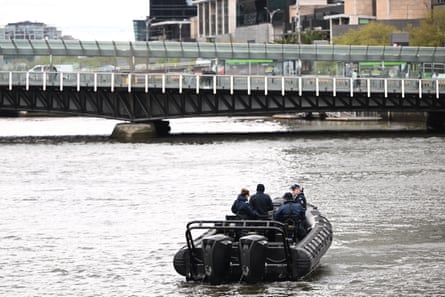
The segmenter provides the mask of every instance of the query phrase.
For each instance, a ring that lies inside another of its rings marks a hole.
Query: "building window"
[[[228,9],[229,5],[228,1],[230,0],[224,0],[224,33],[227,34],[229,33],[229,14]]]
[[[204,36],[204,21],[205,15],[204,8],[204,4],[199,4],[199,13],[198,11],[199,19],[198,17],[199,25],[199,30],[198,34],[202,36],[203,34]]]
[[[217,20],[218,34],[223,34],[223,0],[221,0],[217,2]]]

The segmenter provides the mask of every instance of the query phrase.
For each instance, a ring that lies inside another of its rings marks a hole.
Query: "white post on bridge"
[[[388,96],[388,86],[387,81],[388,83],[387,79],[384,79],[384,95],[386,99]]]
[[[47,77],[48,74],[45,72],[43,72],[43,78],[42,85],[43,91],[46,91],[46,87]]]
[[[114,73],[111,73],[111,92],[114,92],[114,87],[115,87],[114,83],[115,85]]]
[[[166,90],[166,76],[164,73],[162,76],[162,93],[164,94]]]
[[[319,94],[319,78],[317,75],[316,80],[316,95],[318,98]]]
[[[26,72],[26,89],[28,92],[29,88],[29,72]]]
[[[300,76],[298,81],[299,95],[300,96],[302,96],[302,77]]]
[[[11,92],[12,88],[12,73],[10,70],[9,75],[9,89]]]
[[[332,88],[333,86],[333,97],[336,97],[336,77],[333,77],[332,84],[333,84]]]
[[[268,95],[268,81],[267,76],[264,76],[264,94],[267,95]]]
[[[250,76],[251,75],[247,76],[247,94],[250,95],[251,95],[251,83]]]
[[[217,92],[216,87],[217,89],[217,83],[216,85],[217,80],[216,75],[213,75],[213,94],[216,94]]]
[[[423,80],[419,79],[419,98],[422,98],[422,81]]]
[[[61,72],[59,78],[59,90],[62,91],[63,91],[63,76],[64,76],[63,72]]]
[[[353,94],[354,82],[353,78],[350,78],[350,97],[353,97]]]
[[[402,91],[402,98],[405,98],[405,79],[402,79],[402,83],[401,87]]]
[[[367,82],[367,93],[369,99],[371,96],[371,81],[368,77]]]
[[[131,90],[132,76],[130,72],[127,77],[128,91],[128,93],[131,93]]]
[[[97,92],[97,74],[95,71],[94,76],[94,87],[93,88],[94,92]]]
[[[283,75],[281,78],[281,93],[283,97],[285,94],[285,80]]]
[[[80,90],[80,72],[77,72],[77,92],[81,91]]]

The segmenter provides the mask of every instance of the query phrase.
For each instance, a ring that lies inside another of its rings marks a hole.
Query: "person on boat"
[[[256,190],[256,194],[252,195],[250,199],[249,203],[252,208],[257,214],[259,219],[269,219],[269,211],[273,210],[273,206],[271,196],[265,193],[265,186],[262,184],[258,184]]]
[[[258,217],[257,212],[253,210],[249,204],[248,199],[250,195],[249,190],[244,188],[242,188],[240,193],[237,197],[237,198],[233,203],[231,208],[232,212],[238,216],[242,219],[246,219],[251,220],[255,219]]]
[[[305,210],[300,203],[294,200],[292,193],[288,192],[283,195],[284,203],[280,206],[274,214],[274,220],[289,224],[287,225],[292,227],[292,234],[290,234],[294,240],[301,240],[306,234],[304,225],[305,219]]]
[[[293,199],[297,202],[302,206],[305,211],[306,209],[307,204],[306,199],[303,190],[303,189],[300,184],[293,184],[290,188]]]

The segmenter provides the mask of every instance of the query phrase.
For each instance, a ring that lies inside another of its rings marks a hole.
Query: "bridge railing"
[[[323,93],[329,93],[335,96],[339,93],[348,93],[352,98],[356,93],[367,94],[369,98],[374,93],[383,93],[387,97],[393,94],[399,94],[403,98],[408,94],[416,94],[421,98],[423,94],[434,94],[438,98],[445,93],[445,79],[412,79],[390,78],[360,78],[321,76],[281,76],[237,75],[192,74],[182,73],[112,73],[90,72],[28,72],[2,71],[0,75],[0,85],[8,86],[11,91],[14,87],[24,87],[28,90],[32,86],[38,86],[45,90],[50,86],[59,88],[61,92],[66,87],[75,87],[79,92],[81,88],[90,87],[94,92],[99,88],[110,88],[112,92],[117,88],[125,88],[130,92],[141,89],[148,93],[150,89],[161,89],[163,93],[169,90],[176,90],[180,93],[187,89],[198,93],[203,91],[216,93],[220,91],[228,91],[232,94],[239,91],[245,92],[249,95],[255,92],[263,92],[266,96],[271,92],[280,92],[283,96],[289,93],[296,93],[300,95],[310,92],[318,96]]]

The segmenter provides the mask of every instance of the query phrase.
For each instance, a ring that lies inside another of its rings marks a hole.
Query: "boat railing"
[[[186,226],[186,235],[187,246],[191,254],[190,260],[197,263],[198,259],[195,250],[194,240],[192,234],[192,230],[214,230],[217,232],[223,232],[224,234],[235,233],[240,231],[255,232],[265,234],[271,231],[283,235],[281,236],[288,272],[290,273],[291,265],[290,248],[288,238],[286,225],[280,222],[271,220],[224,220],[226,221],[218,220],[200,220],[189,222]]]

